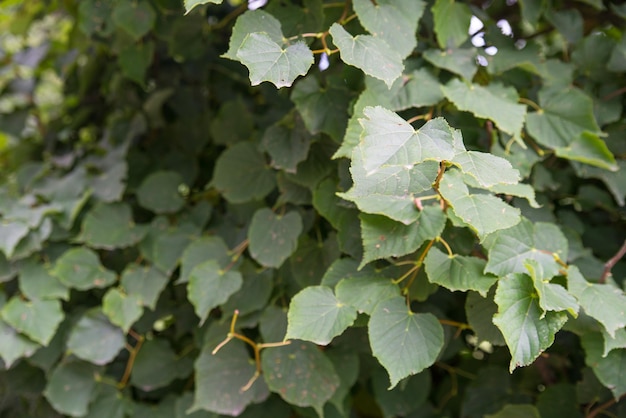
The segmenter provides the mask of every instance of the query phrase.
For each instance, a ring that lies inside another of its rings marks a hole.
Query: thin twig
[[[614,256],[605,263],[603,273],[599,280],[599,283],[605,283],[607,277],[611,274],[611,270],[614,266],[620,259],[626,255],[626,239],[622,245],[622,246]]]
[[[585,418],[593,418],[599,414],[603,412],[610,407],[615,404],[626,396],[626,394],[623,394],[620,398],[616,400],[617,399],[613,398],[595,408],[587,414]]]

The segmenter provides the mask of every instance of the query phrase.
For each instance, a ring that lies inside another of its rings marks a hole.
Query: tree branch
[[[611,270],[614,266],[620,259],[626,255],[626,239],[621,247],[615,255],[605,263],[603,273],[599,280],[599,283],[604,283],[611,272]]]

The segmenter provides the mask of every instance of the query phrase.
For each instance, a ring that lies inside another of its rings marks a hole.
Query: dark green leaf
[[[126,204],[122,203],[114,203],[112,204],[100,204],[94,207],[87,215],[82,224],[81,233],[77,240],[84,242],[93,248],[106,249],[111,249],[127,247],[137,243],[144,237],[147,232],[146,226],[136,225],[133,220],[130,207]]]
[[[133,1],[123,1],[117,3],[113,11],[112,17],[114,22],[122,29],[136,40],[144,36],[154,27],[156,20],[156,13],[148,0],[135,0]]]
[[[337,284],[336,289],[337,299],[344,303],[356,308],[359,312],[371,315],[374,309],[379,302],[394,297],[400,296],[400,288],[390,278],[365,276],[363,277],[348,277],[343,279]]]
[[[4,253],[7,258],[11,258],[19,242],[28,234],[29,230],[28,225],[22,222],[9,222],[2,220],[0,223],[0,250]]]
[[[196,266],[208,260],[215,260],[220,268],[225,268],[233,261],[229,254],[229,250],[222,238],[215,236],[198,238],[186,247],[182,255],[181,262],[181,270],[180,277],[177,283],[184,283],[188,281],[191,272]]]
[[[594,373],[598,378],[612,393],[617,401],[626,391],[626,349],[620,349],[613,350],[603,357],[603,340],[601,335],[597,333],[587,333],[581,339],[582,345],[585,352],[585,362],[593,369]]]
[[[431,248],[424,260],[424,265],[426,273],[430,282],[438,284],[453,291],[461,291],[474,290],[480,293],[485,298],[488,291],[497,280],[495,276],[483,273],[486,262],[480,258],[455,255],[448,255],[436,248]]]
[[[73,327],[69,335],[67,342],[67,349],[76,356],[91,363],[99,365],[104,365],[109,363],[116,357],[120,350],[124,348],[126,341],[124,334],[121,329],[111,324],[106,316],[99,309],[94,308],[83,315]]]
[[[495,290],[493,288],[489,293],[486,298],[482,297],[478,292],[469,291],[467,297],[465,307],[468,322],[475,334],[479,342],[486,341],[493,345],[497,345],[502,346],[506,344],[501,332],[492,322],[492,318],[498,312],[498,307],[494,301]]]
[[[183,178],[179,173],[172,171],[156,171],[149,175],[142,183],[137,191],[137,196],[139,204],[143,207],[157,213],[170,213],[179,211],[183,206],[185,202],[178,191],[180,186],[184,184]]]
[[[283,215],[275,215],[269,208],[263,208],[256,211],[252,218],[248,232],[249,242],[249,249],[253,258],[261,264],[267,267],[280,267],[287,258],[295,251],[298,238],[302,230],[302,222],[301,217],[298,212],[293,211]]]
[[[541,418],[539,412],[534,405],[507,405],[496,413],[490,415],[486,415],[485,418]]]
[[[145,341],[138,353],[133,365],[132,373],[130,379],[130,383],[134,386],[146,392],[154,391],[155,389],[165,387],[179,376],[178,370],[179,366],[177,357],[167,340],[160,338],[153,338],[155,339]],[[159,367],[154,367],[156,363]]]
[[[57,260],[54,267],[50,272],[54,276],[60,280],[63,285],[80,290],[87,290],[95,287],[100,288],[106,287],[114,282],[116,278],[114,273],[104,268],[100,263],[98,255],[93,251],[83,247],[68,250]]]
[[[18,333],[17,331],[2,320],[0,320],[0,356],[8,369],[20,358],[30,357],[40,346],[30,339]]]
[[[223,0],[184,0],[184,4],[186,12],[186,14],[188,13],[196,7],[201,5],[208,4],[221,4]]]
[[[416,374],[433,364],[437,358],[444,344],[443,335],[443,330],[436,317],[430,313],[424,314],[411,312],[407,306],[403,297],[396,297],[379,302],[373,310],[369,323],[369,339],[373,354],[385,368],[389,374],[390,382],[389,390],[393,388],[405,377]]]
[[[306,130],[301,119],[294,113],[292,113],[282,120],[268,128],[265,132],[262,141],[263,146],[268,154],[272,157],[272,167],[291,173],[295,173],[299,162],[305,161],[309,151],[311,136]]]
[[[141,316],[143,312],[142,302],[139,295],[127,294],[116,288],[111,288],[104,296],[102,300],[102,310],[112,323],[120,327],[126,334],[130,328]]]
[[[52,372],[43,395],[58,412],[75,417],[81,417],[86,415],[88,411],[88,406],[92,398],[96,385],[96,379],[99,369],[95,366],[86,362],[80,361],[61,362]]]

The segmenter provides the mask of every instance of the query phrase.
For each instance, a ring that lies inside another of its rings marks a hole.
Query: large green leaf
[[[503,158],[487,153],[472,151],[461,151],[455,155],[451,162],[459,167],[463,173],[471,177],[478,183],[479,187],[488,188],[507,185],[516,185],[520,179],[519,171],[511,166],[510,162]]]
[[[233,203],[241,203],[253,200],[259,200],[266,196],[275,186],[275,179],[273,173],[269,170],[263,156],[251,142],[241,142],[228,149],[221,154],[216,163],[212,183],[223,195],[229,201]]]
[[[152,391],[166,386],[176,379],[187,377],[192,371],[191,359],[187,358],[179,359],[170,344],[168,340],[161,338],[153,338],[144,342],[135,359],[130,380],[132,385],[146,392]],[[158,363],[158,368],[153,366]]]
[[[493,318],[494,324],[501,330],[512,356],[509,368],[511,372],[517,367],[529,365],[545,350],[553,343],[555,334],[567,322],[567,315],[563,312],[544,312],[539,305],[539,299],[532,280],[529,276],[522,274],[513,274],[500,278],[495,296],[495,301],[498,306],[498,312]]]
[[[561,285],[550,282],[551,277],[546,276],[541,264],[535,260],[529,259],[524,263],[534,284],[535,289],[539,297],[539,304],[542,310],[547,311],[566,311],[575,317],[578,315],[579,306],[575,298]]]
[[[68,300],[69,296],[69,289],[62,284],[57,278],[51,275],[47,269],[50,267],[33,259],[24,260],[20,265],[19,276],[19,286],[22,293],[29,299],[59,299]]]
[[[140,266],[133,264],[128,264],[122,274],[120,283],[126,293],[131,299],[135,299],[142,305],[154,310],[160,294],[168,283],[169,278],[153,266]]]
[[[488,260],[485,271],[501,276],[511,273],[527,273],[524,263],[528,260],[535,260],[541,265],[545,275],[551,277],[556,276],[561,267],[555,260],[552,254],[557,254],[561,260],[566,260],[568,252],[568,241],[558,227],[554,224],[539,222],[534,224],[524,218],[520,223],[510,228],[496,232],[485,244],[489,254]]]
[[[379,302],[372,312],[368,328],[370,344],[374,355],[386,369],[389,374],[391,389],[397,385],[399,381],[406,377],[420,372],[434,363],[443,347],[443,330],[436,317],[429,313],[414,313],[409,310],[403,297],[396,297]]]
[[[103,365],[110,363],[125,346],[126,342],[125,336],[121,329],[111,323],[99,308],[94,308],[83,314],[71,330],[67,342],[67,349],[75,356],[94,364]]]
[[[94,207],[87,215],[82,224],[81,233],[77,240],[84,242],[94,248],[111,250],[112,249],[126,247],[137,243],[144,237],[148,229],[144,226],[138,226],[133,222],[131,210],[130,206],[124,203],[114,203],[112,204],[100,204]]]
[[[114,282],[116,278],[114,273],[104,268],[100,263],[98,255],[90,249],[83,247],[71,249],[65,252],[56,262],[50,273],[61,281],[65,286],[81,290],[87,290],[95,287],[100,288],[106,287]]]
[[[277,215],[268,208],[263,208],[256,211],[252,218],[248,232],[250,253],[253,258],[261,264],[267,267],[280,267],[283,263],[295,250],[297,246],[297,241],[302,229],[302,219],[298,212],[292,211],[284,215]]]
[[[492,322],[492,318],[498,312],[498,307],[494,301],[495,289],[492,289],[486,297],[482,297],[478,292],[470,291],[467,296],[465,305],[465,309],[468,322],[476,336],[479,343],[487,340],[490,344],[502,346],[506,344],[501,332]]]
[[[364,254],[361,267],[373,260],[389,257],[398,257],[415,252],[426,240],[432,240],[441,234],[445,226],[446,218],[444,213],[438,205],[427,205],[420,211],[417,220],[408,225],[395,221],[384,216],[364,214],[359,215],[361,222],[361,233],[364,250]]]
[[[336,287],[336,294],[338,299],[344,303],[356,308],[359,312],[371,315],[374,309],[379,302],[394,297],[400,296],[400,287],[390,279],[382,277],[366,276],[362,277],[347,277],[340,280]]]
[[[420,0],[381,0],[374,3],[368,0],[354,0],[353,5],[355,11],[362,25],[366,29],[373,35],[383,40],[403,58],[409,55],[417,45],[416,34],[418,23],[425,9],[425,3]]]
[[[255,373],[254,363],[250,361],[244,343],[234,340],[215,354],[213,354],[214,344],[208,344],[204,346],[195,363],[196,380],[194,402],[191,411],[202,409],[213,412],[233,416],[239,416],[247,405],[254,401],[258,391],[268,391],[262,378],[257,379],[251,387],[243,390]]]
[[[430,282],[438,284],[453,291],[461,291],[474,290],[480,293],[485,298],[491,286],[497,281],[497,277],[483,273],[486,262],[482,259],[474,257],[455,255],[448,255],[436,248],[431,248],[424,260],[425,271]]]
[[[176,212],[182,208],[185,202],[178,191],[180,186],[184,184],[184,180],[179,173],[172,171],[156,171],[147,176],[137,190],[137,198],[140,205],[145,208],[151,210],[156,213],[167,213]]]
[[[495,196],[487,194],[471,193],[468,188],[463,182],[461,173],[455,170],[449,170],[444,175],[440,183],[440,193],[451,207],[456,215],[476,232],[481,240],[489,234],[499,230],[505,229],[515,225],[520,221],[520,213],[519,209],[511,207]]]
[[[62,309],[61,304],[58,300],[36,300],[26,301],[16,297],[12,297],[4,306],[0,312],[3,320],[19,332],[24,334],[34,341],[47,346],[55,334],[59,325],[65,317]]]
[[[84,417],[88,412],[88,406],[94,393],[96,386],[96,380],[99,369],[95,366],[86,362],[80,361],[67,361],[59,364],[52,372],[47,382],[46,388],[43,393],[48,402],[59,412],[74,417]]]
[[[252,86],[257,85],[264,81],[268,81],[274,84],[277,88],[290,87],[297,77],[306,74],[313,63],[313,54],[304,42],[298,42],[284,47],[282,43],[278,43],[267,33],[259,32],[246,35],[235,56],[250,70],[250,79]]]
[[[478,117],[490,119],[503,131],[516,137],[520,137],[523,124],[526,113],[525,106],[518,104],[518,97],[517,92],[514,88],[506,87],[497,83],[492,83],[487,86],[483,86],[467,83],[455,78],[442,87],[443,94],[460,110],[469,111]]]
[[[314,344],[295,340],[286,346],[264,350],[261,354],[263,374],[268,386],[271,391],[279,394],[284,400],[293,405],[304,407],[310,406],[314,408],[319,416],[323,416],[323,406],[332,396],[340,384],[340,380],[330,360]]]
[[[181,263],[181,268],[180,277],[177,283],[183,283],[187,282],[192,271],[196,266],[208,260],[215,260],[220,268],[225,268],[233,261],[229,253],[229,250],[221,237],[214,236],[200,238],[189,244],[182,254]]]
[[[459,47],[468,37],[468,35],[472,13],[466,4],[452,0],[437,0],[432,8],[432,12],[434,19],[434,29],[439,46],[444,49]]]
[[[626,326],[626,296],[622,290],[610,284],[603,284],[591,283],[585,280],[577,266],[570,266],[567,273],[568,285],[569,292],[576,297],[580,306],[584,309],[585,313],[597,320],[602,324],[609,335],[614,338],[616,331]]]
[[[320,345],[328,345],[333,338],[343,333],[348,327],[352,325],[357,315],[354,307],[343,302],[334,295],[331,289],[325,286],[310,286],[297,293],[291,301],[288,313],[288,327],[285,339],[298,339],[310,341]]]
[[[141,316],[143,312],[142,301],[138,295],[131,294],[127,294],[117,288],[111,288],[104,296],[102,300],[102,308],[103,312],[109,319],[112,323],[119,326],[126,334],[130,328]]]
[[[241,274],[237,271],[229,270],[223,270],[216,260],[209,260],[194,267],[190,273],[187,287],[188,297],[202,323],[205,321],[210,311],[214,308],[225,302],[230,296],[241,288],[243,281]]]
[[[334,43],[340,51],[341,58],[345,63],[356,67],[360,69],[366,74],[384,81],[390,89],[395,80],[400,77],[404,68],[402,62],[402,56],[387,44],[383,39],[369,35],[359,35],[352,37],[341,25],[334,23],[329,30]]]
[[[222,56],[234,60],[238,60],[237,54],[243,42],[250,33],[257,33],[261,32],[266,34],[277,43],[282,42],[283,35],[281,28],[281,23],[272,15],[262,10],[258,9],[245,12],[237,19],[232,31],[229,43],[229,50]]]
[[[610,389],[615,398],[618,399],[626,392],[626,349],[619,349],[613,350],[605,356],[603,354],[603,341],[602,336],[598,333],[587,333],[580,339],[585,353],[585,361],[593,370],[595,374],[603,385]]]

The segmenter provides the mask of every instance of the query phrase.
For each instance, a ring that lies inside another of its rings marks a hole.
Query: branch
[[[607,409],[618,402],[626,396],[626,395],[623,395],[618,399],[613,398],[606,402],[600,405],[599,406],[588,413],[585,418],[593,418]]]
[[[620,259],[626,255],[626,239],[622,245],[622,246],[614,256],[605,263],[603,273],[599,280],[599,283],[604,283],[611,272],[611,270],[614,266]]]

